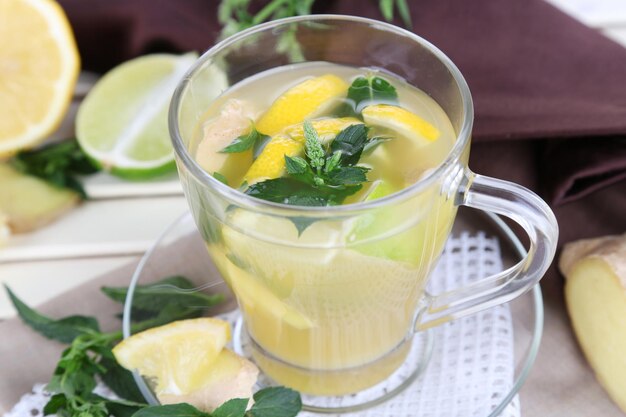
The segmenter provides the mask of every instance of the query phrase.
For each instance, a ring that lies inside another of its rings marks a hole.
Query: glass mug
[[[540,279],[553,259],[558,233],[557,223],[549,207],[531,191],[512,183],[471,173],[468,164],[473,108],[469,88],[456,66],[436,47],[412,33],[389,24],[351,16],[317,15],[284,19],[260,25],[226,39],[207,51],[192,67],[176,89],[170,106],[169,123],[179,174],[193,217],[206,243],[209,254],[237,298],[252,347],[252,357],[264,373],[278,383],[311,395],[331,396],[357,392],[383,381],[403,363],[416,332],[511,300],[533,287]],[[427,93],[444,109],[458,135],[446,159],[413,185],[387,197],[368,202],[330,207],[296,207],[256,199],[226,186],[203,170],[195,161],[192,153],[199,140],[203,118],[211,103],[230,85],[279,66],[322,61],[355,67],[376,68],[395,75]],[[429,294],[424,288],[448,237],[459,204],[507,216],[523,227],[531,240],[527,257],[506,271],[466,287],[442,294]],[[383,218],[383,226],[364,234],[362,226]],[[285,36],[297,42],[296,52],[284,53]]]

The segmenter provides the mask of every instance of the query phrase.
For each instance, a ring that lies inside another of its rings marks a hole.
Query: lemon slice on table
[[[231,332],[229,324],[222,320],[211,318],[199,318],[175,322],[138,333],[122,341],[113,350],[116,359],[124,368],[137,370],[141,375],[156,379],[156,393],[186,394],[202,386],[225,345],[231,339]]]
[[[398,133],[402,136],[412,140],[418,145],[425,145],[438,139],[440,135],[439,130],[434,126],[422,118],[407,110],[397,106],[384,104],[369,105],[362,111],[362,115],[366,124],[391,130]]]
[[[285,128],[292,125],[304,122],[305,119],[318,117],[340,103],[338,99],[346,95],[348,88],[348,84],[340,78],[334,75],[328,74],[306,80],[289,89],[275,100],[267,111],[256,123],[257,130],[265,135],[273,136],[279,133]]]
[[[107,73],[93,88],[80,106],[76,121],[76,135],[82,149],[104,169],[125,178],[139,178],[155,176],[174,167],[174,154],[169,135],[167,121],[167,113],[172,94],[177,84],[197,57],[195,52],[183,55],[159,54],[148,55],[125,62]]]
[[[305,142],[303,124],[300,123],[284,129],[283,133],[277,135],[270,140],[244,176],[244,180],[250,185],[260,181],[277,178],[283,175],[285,168],[285,155],[292,157],[303,153]],[[348,126],[362,122],[355,118],[347,117],[345,118],[332,118],[313,120],[311,123],[323,143],[327,142]]]
[[[0,110],[0,157],[6,157],[22,149],[34,146],[55,130],[63,118],[71,100],[80,65],[79,57],[72,31],[63,10],[54,0],[3,0],[0,4]]]

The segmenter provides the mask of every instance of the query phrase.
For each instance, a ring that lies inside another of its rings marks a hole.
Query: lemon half
[[[63,118],[71,100],[80,66],[80,60],[72,30],[62,9],[54,0],[2,0],[0,4],[0,110],[0,158],[9,156],[21,149],[32,147],[44,139],[57,128]]]

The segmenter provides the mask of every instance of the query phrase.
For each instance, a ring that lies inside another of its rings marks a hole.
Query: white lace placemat
[[[505,304],[441,326],[436,329],[433,355],[425,373],[405,391],[391,400],[371,409],[351,414],[366,417],[486,417],[497,407],[513,386],[514,365],[513,325],[509,307]],[[489,238],[481,233],[474,235],[464,233],[457,237],[451,237],[447,242],[444,253],[429,283],[429,290],[435,294],[462,286],[502,270],[502,264],[499,245],[496,238]],[[43,416],[42,409],[50,396],[43,390],[44,384],[35,384],[32,392],[25,395],[5,417],[34,417]],[[519,417],[521,412],[517,395],[503,412],[501,417]],[[107,389],[99,385],[100,395],[107,395]],[[312,413],[300,413],[303,417],[320,416]]]

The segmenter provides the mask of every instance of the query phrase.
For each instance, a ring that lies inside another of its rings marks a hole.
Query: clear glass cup
[[[257,26],[226,39],[203,54],[177,87],[170,106],[169,123],[180,177],[192,214],[214,262],[237,297],[257,365],[274,381],[312,395],[328,396],[354,393],[381,382],[403,364],[416,332],[516,298],[537,284],[553,259],[558,233],[557,223],[549,207],[531,191],[509,182],[474,174],[468,167],[473,110],[469,88],[456,66],[437,48],[417,35],[389,24],[351,16],[316,15],[284,19]],[[396,75],[430,95],[445,110],[457,133],[456,141],[446,160],[416,183],[395,194],[369,202],[331,207],[296,207],[255,199],[225,185],[203,170],[193,159],[191,148],[197,143],[203,116],[213,100],[232,84],[279,66],[321,61],[351,66],[376,68]],[[468,287],[442,294],[429,294],[424,287],[449,235],[459,204],[507,216],[522,226],[530,238],[528,255],[513,267]],[[363,226],[383,217],[385,227],[365,234]],[[400,261],[386,256],[391,250],[409,254]]]

